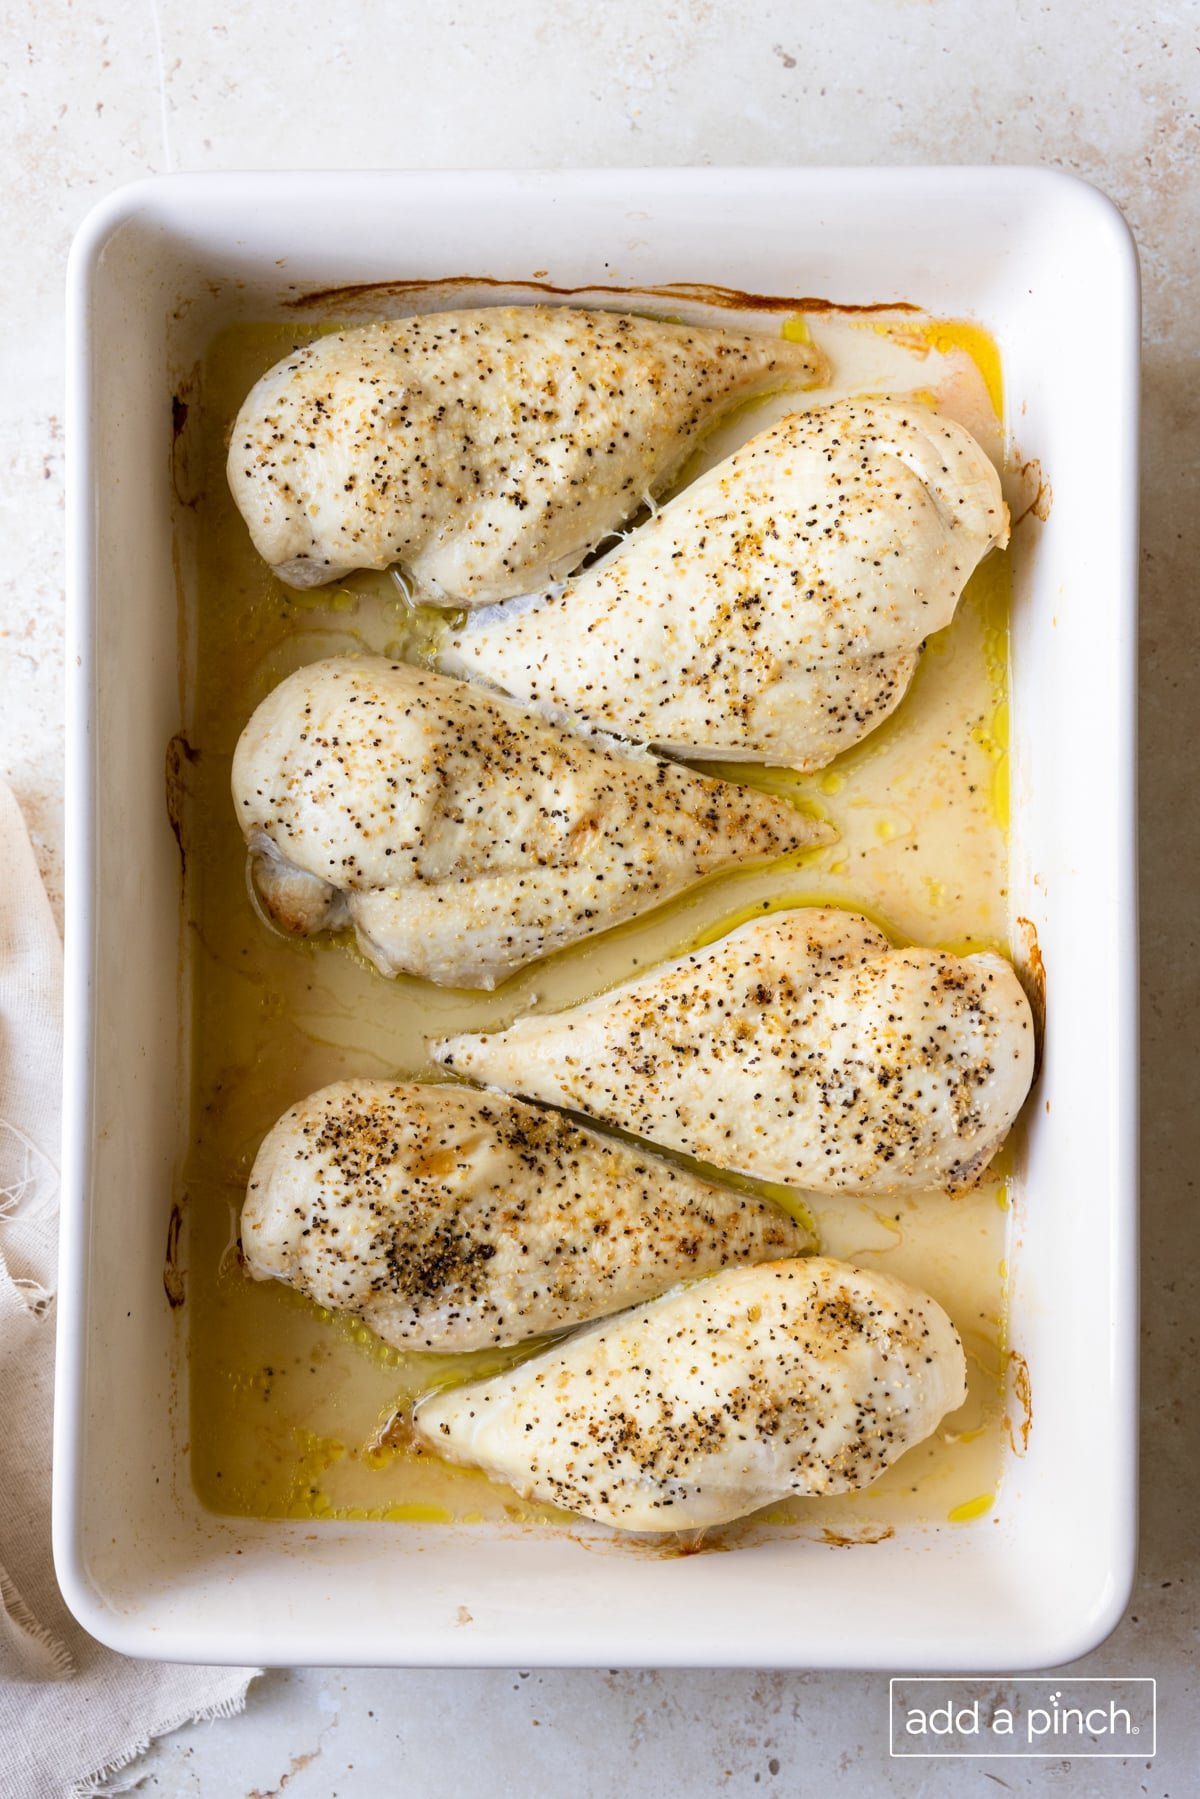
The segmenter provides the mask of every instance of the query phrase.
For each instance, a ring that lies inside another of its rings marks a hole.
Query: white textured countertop
[[[7,180],[5,403],[0,431],[7,575],[0,600],[0,765],[20,797],[55,904],[60,904],[62,823],[62,283],[67,244],[91,201],[126,179],[168,169],[727,163],[1046,162],[1092,179],[1122,205],[1140,243],[1146,289],[1143,671],[1145,1431],[1141,1572],[1129,1615],[1079,1671],[1158,1677],[1160,1750],[1155,1762],[889,1762],[883,1675],[336,1672],[272,1673],[253,1687],[245,1716],[178,1731],[117,1783],[164,1795],[437,1795],[800,1794],[843,1782],[852,1793],[988,1795],[1000,1790],[1189,1795],[1196,1792],[1200,1707],[1195,1668],[1197,1545],[1196,1267],[1200,1264],[1200,1112],[1195,1101],[1200,985],[1196,891],[1200,870],[1200,787],[1191,764],[1200,704],[1200,479],[1199,181],[1200,7],[1192,0],[1139,8],[1107,0],[977,6],[969,0],[846,0],[836,8],[717,0],[347,0],[318,14],[261,0],[164,0],[127,5],[15,0],[5,9],[0,116]]]

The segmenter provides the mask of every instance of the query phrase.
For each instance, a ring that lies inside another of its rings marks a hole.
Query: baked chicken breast
[[[432,1046],[439,1063],[480,1083],[579,1111],[723,1168],[815,1192],[881,1195],[938,1188],[960,1193],[972,1186],[1002,1143],[1026,1096],[1034,1068],[1034,1026],[1027,998],[1010,964],[997,954],[956,955],[923,948],[897,948],[865,918],[833,909],[798,909],[753,920],[706,947],[560,1014],[526,1017],[496,1034],[458,1036]]]
[[[443,1457],[476,1465],[519,1492],[627,1531],[664,1531],[718,1526],[786,1496],[835,1494],[867,1486],[966,1399],[965,1358],[956,1330],[937,1302],[897,1280],[820,1257],[731,1269],[595,1326],[500,1376],[432,1395],[417,1405],[416,1431]]]
[[[324,1306],[357,1314],[387,1343],[409,1350],[453,1352],[513,1344],[636,1305],[690,1276],[710,1274],[733,1263],[792,1257],[810,1246],[806,1230],[769,1202],[712,1184],[642,1151],[580,1127],[559,1114],[462,1087],[359,1079],[329,1086],[290,1108],[264,1140],[250,1178],[240,1226],[245,1266],[253,1278],[284,1280]]]
[[[227,466],[230,488],[258,551],[283,581],[299,589],[322,585],[355,570],[404,564],[419,598],[439,604],[477,606],[541,586],[574,569],[592,547],[671,481],[701,432],[723,405],[772,389],[812,386],[823,377],[823,360],[813,348],[766,335],[664,323],[614,312],[511,305],[388,320],[332,334],[289,354],[255,384],[233,424]]]
[[[470,618],[442,654],[443,669],[487,681],[524,702],[568,714],[615,735],[680,753],[818,769],[868,734],[896,708],[910,683],[924,639],[950,622],[966,581],[987,551],[1008,541],[1008,514],[994,467],[966,429],[917,405],[846,401],[787,416],[695,482],[605,559],[554,591]]]
[[[265,912],[282,930],[303,935],[352,926],[361,949],[384,975],[407,971],[441,984],[490,989],[519,967],[651,908],[712,871],[797,850],[822,840],[826,829],[782,802],[644,755],[624,754],[566,731],[466,683],[381,658],[322,661],[291,674],[260,704],[241,736],[232,767],[233,802],[250,850],[253,883]]]

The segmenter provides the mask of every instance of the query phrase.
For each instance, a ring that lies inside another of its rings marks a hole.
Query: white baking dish
[[[125,189],[94,211],[77,239],[70,269],[69,872],[67,1057],[55,1491],[55,1561],[68,1604],[93,1635],[128,1654],[265,1663],[858,1666],[999,1670],[1055,1663],[1089,1649],[1114,1625],[1128,1597],[1134,1555],[1136,1422],[1134,696],[1138,300],[1135,252],[1119,214],[1088,186],[1040,170],[810,170],[174,177]],[[163,1259],[188,1088],[180,992],[180,868],[163,798],[163,750],[182,722],[176,566],[188,547],[171,507],[172,385],[222,323],[275,316],[299,290],[469,272],[519,281],[544,270],[559,287],[696,281],[854,302],[909,298],[935,314],[978,317],[1000,340],[1014,438],[1053,483],[1053,509],[1015,533],[1013,911],[1034,923],[1048,972],[1052,1023],[1018,1173],[1010,1338],[1029,1366],[1035,1417],[1026,1455],[1009,1459],[997,1510],[972,1525],[917,1529],[850,1553],[781,1533],[731,1554],[670,1558],[588,1548],[568,1534],[473,1527],[264,1523],[211,1516],[196,1503],[188,1476],[184,1340],[164,1291]]]

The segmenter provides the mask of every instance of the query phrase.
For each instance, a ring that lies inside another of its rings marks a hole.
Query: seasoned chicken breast
[[[358,1313],[383,1340],[400,1348],[449,1352],[512,1344],[635,1305],[689,1276],[708,1274],[736,1262],[793,1256],[810,1246],[806,1230],[770,1203],[712,1184],[634,1148],[579,1127],[559,1114],[456,1086],[359,1080],[335,1083],[292,1107],[265,1138],[251,1175],[240,1226],[245,1264],[253,1278],[284,1280],[326,1307]]]
[[[813,771],[865,736],[893,711],[908,687],[925,637],[949,623],[967,578],[990,548],[1008,541],[1008,517],[996,471],[967,430],[916,405],[846,401],[787,416],[690,486],[606,559],[575,576],[561,589],[468,619],[445,651],[440,665],[454,673],[485,679],[524,702],[558,710],[621,737],[690,755],[761,761]]]
[[[257,709],[236,746],[232,782],[236,810],[250,848],[254,883],[263,907],[280,928],[303,935],[352,925],[361,949],[385,975],[405,970],[442,984],[489,988],[526,963],[651,908],[709,872],[758,858],[775,857],[822,840],[825,829],[780,801],[644,756],[625,755],[546,723],[513,705],[443,676],[380,658],[327,660],[287,677]]]
[[[955,1328],[937,1302],[893,1278],[814,1256],[728,1270],[584,1331],[502,1376],[431,1395],[416,1407],[417,1432],[444,1457],[477,1465],[518,1492],[630,1531],[662,1531],[716,1526],[788,1496],[834,1494],[867,1486],[966,1399],[965,1357]]]
[[[1034,1065],[1034,1028],[1028,1001],[1010,964],[997,954],[956,955],[922,948],[897,948],[865,918],[831,909],[800,909],[757,919],[657,971],[553,1016],[530,1016],[495,1034],[458,1036],[432,1047],[438,1062],[481,1083],[580,1111],[723,1168],[819,1192],[877,1195],[942,1188],[956,1193],[973,1185],[1004,1139],[1029,1089]]]
[[[764,335],[664,323],[611,312],[534,306],[485,308],[380,322],[330,335],[288,355],[255,384],[232,427],[228,482],[258,551],[286,583],[299,588],[322,585],[355,569],[404,564],[420,597],[435,603],[476,606],[544,585],[575,568],[589,549],[671,481],[699,434],[723,404],[771,389],[811,386],[824,377],[822,358],[813,348]]]

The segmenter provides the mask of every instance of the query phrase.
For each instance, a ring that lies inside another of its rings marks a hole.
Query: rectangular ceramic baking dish
[[[54,1525],[57,1572],[70,1607],[95,1637],[129,1654],[167,1659],[300,1664],[829,1666],[998,1671],[1052,1664],[1087,1651],[1109,1632],[1127,1601],[1134,1559],[1136,1416],[1136,935],[1134,865],[1134,669],[1138,311],[1137,259],[1122,218],[1098,192],[1060,174],[1017,169],[695,171],[179,176],[131,186],[100,205],[80,231],[70,264],[69,391],[68,1001]],[[164,1291],[164,1251],[188,1102],[178,859],[163,795],[164,748],[182,723],[179,580],[186,580],[187,521],[172,499],[172,381],[229,322],[284,317],[287,300],[309,289],[467,273],[570,287],[698,282],[847,302],[911,300],[937,315],[979,319],[1000,342],[1012,438],[1054,491],[1047,517],[1018,528],[1014,538],[1012,911],[1034,927],[1049,980],[1050,1028],[1017,1175],[1010,1340],[1027,1362],[1034,1418],[1025,1455],[1009,1457],[997,1508],[973,1524],[915,1529],[852,1552],[781,1534],[730,1554],[665,1558],[587,1548],[567,1534],[476,1527],[259,1522],[211,1516],[194,1499],[187,1468],[186,1337]]]

